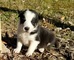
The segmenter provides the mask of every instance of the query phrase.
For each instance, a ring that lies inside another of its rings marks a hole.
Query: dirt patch
[[[4,37],[2,34],[2,40],[7,43],[5,44],[8,48],[9,50],[10,48],[11,53],[8,53],[0,54],[1,55],[0,58],[3,60],[73,60],[74,58],[74,37],[73,39],[74,35],[74,31],[71,31],[70,28],[63,29],[60,27],[55,27],[50,29],[50,26],[54,26],[50,24],[49,24],[46,22],[44,22],[42,26],[46,28],[48,28],[53,31],[56,35],[57,38],[59,38],[53,46],[49,47],[47,47],[43,53],[41,53],[37,51],[35,51],[33,55],[30,57],[26,57],[25,54],[26,50],[27,52],[27,48],[23,47],[20,53],[19,54],[15,54],[13,51],[14,48],[16,48],[16,43],[17,37],[16,39],[17,36],[16,35],[18,34],[10,33],[10,31],[7,31],[7,33],[4,29],[5,33],[4,31]],[[6,27],[8,27],[7,24]],[[13,33],[13,30],[12,31]]]

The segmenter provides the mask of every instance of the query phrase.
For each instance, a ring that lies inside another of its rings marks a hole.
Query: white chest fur
[[[31,41],[35,41],[35,37],[37,36],[37,33],[32,35],[28,34],[30,33],[25,32],[23,33],[19,33],[18,36],[18,40],[20,40],[24,45],[29,46],[29,45]]]

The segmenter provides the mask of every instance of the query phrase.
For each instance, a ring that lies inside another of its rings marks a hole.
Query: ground
[[[0,59],[5,60],[73,60],[74,58],[74,0],[43,0],[45,1],[41,0],[29,0],[31,1],[27,0],[0,0],[0,16],[2,32],[2,38],[3,42],[8,48],[9,49],[11,50],[11,53],[8,53],[0,54]],[[42,20],[40,23],[40,25],[51,30],[55,33],[56,36],[59,40],[56,41],[56,44],[50,47],[47,47],[45,51],[43,52],[45,53],[41,53],[37,51],[33,52],[35,53],[30,57],[26,57],[25,55],[26,49],[27,48],[23,47],[21,52],[19,53],[21,54],[15,54],[13,51],[13,50],[16,46],[16,42],[17,30],[17,26],[19,18],[18,17],[18,10],[21,10],[19,11],[23,10],[28,9],[28,8],[33,9],[39,13],[41,14],[43,22]]]

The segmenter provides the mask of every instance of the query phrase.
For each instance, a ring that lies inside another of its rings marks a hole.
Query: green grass
[[[65,16],[66,19],[64,20],[72,20],[73,22],[74,23],[73,19],[74,21],[74,16],[73,18],[74,14],[74,0],[0,0],[0,7],[4,7],[15,10],[20,10],[31,9],[35,10],[41,14],[45,15],[43,16],[49,16],[54,17],[58,18],[56,17],[61,18],[63,16]]]
[[[49,18],[49,16],[56,19],[56,20],[60,19],[58,20],[62,21],[66,23],[70,21],[73,25],[74,23],[74,0],[0,0],[0,7],[9,8],[7,9],[16,10],[20,10],[31,9],[36,10],[36,11],[44,16]],[[15,25],[16,28],[16,24],[18,20],[18,14],[10,11],[4,11],[0,10],[0,19],[3,23],[4,24],[5,22],[5,25],[7,21],[8,22],[12,24],[13,25],[12,21],[14,21]]]
[[[12,11],[8,11],[10,10],[6,11],[0,10],[0,16],[1,24],[1,28],[2,36],[5,36],[6,31],[7,32],[10,38],[11,37],[15,35],[13,34],[17,34],[17,23],[19,19],[18,17],[18,13],[16,12],[12,12],[15,10],[19,10],[32,9],[43,15],[44,17],[53,18],[56,20],[58,20],[62,21],[66,23],[70,21],[73,25],[74,23],[74,0],[0,0],[0,9],[2,7],[7,8],[11,10],[14,10]],[[67,31],[64,29],[59,31],[57,30],[53,32],[56,34],[56,37],[61,38],[61,42],[62,40],[62,38],[66,40],[70,40],[68,39],[73,40],[74,40],[74,31],[69,30]],[[41,24],[40,22],[41,26],[43,24],[46,28],[46,26],[51,29],[55,28],[54,31],[56,28],[54,27],[57,27],[53,25],[53,23],[50,24],[46,22],[47,23],[42,24],[44,23]],[[38,55],[41,56],[44,58],[48,58],[47,57],[43,57],[46,55]],[[48,56],[50,60],[52,60],[52,57],[50,56]],[[38,57],[38,59],[40,58],[42,57]],[[51,49],[50,51],[52,52]]]

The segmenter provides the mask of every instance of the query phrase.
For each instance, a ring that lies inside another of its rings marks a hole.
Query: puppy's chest
[[[32,41],[34,41],[37,35],[38,34],[31,35],[28,33],[20,33],[18,36],[22,42],[22,43],[26,45],[30,43]]]

